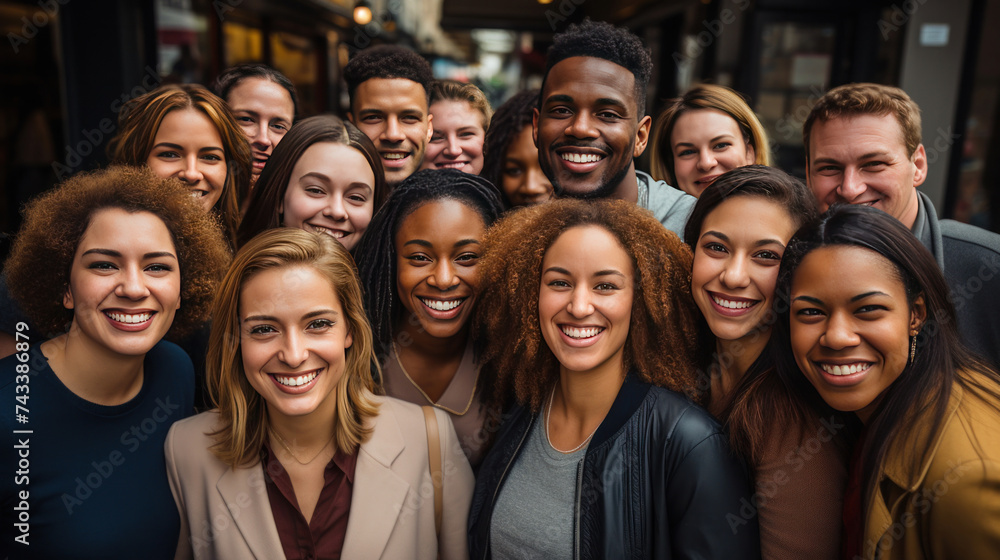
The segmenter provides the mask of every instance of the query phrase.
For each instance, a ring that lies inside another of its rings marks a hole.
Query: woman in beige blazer
[[[429,466],[428,435],[423,413],[418,406],[378,395],[368,368],[373,362],[372,336],[362,307],[361,292],[351,257],[343,247],[328,237],[291,228],[281,228],[262,233],[244,246],[233,263],[215,303],[208,363],[209,390],[217,409],[174,424],[165,442],[168,477],[183,523],[177,558],[423,558],[466,559],[466,521],[474,479],[446,414],[434,410],[440,436],[442,516],[435,524],[435,491]]]

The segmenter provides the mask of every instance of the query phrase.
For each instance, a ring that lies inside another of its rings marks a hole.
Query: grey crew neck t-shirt
[[[497,499],[491,523],[490,543],[493,558],[497,560],[533,559],[540,558],[551,560],[571,559],[573,552],[574,518],[578,473],[586,452],[586,446],[570,454],[563,454],[553,449],[548,440],[544,426],[544,415],[540,414],[522,452],[515,462]]]

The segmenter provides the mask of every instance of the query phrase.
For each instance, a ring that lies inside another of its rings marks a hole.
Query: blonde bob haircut
[[[679,117],[690,110],[711,109],[721,111],[736,121],[745,142],[754,148],[755,160],[753,164],[771,166],[772,162],[770,147],[766,132],[755,113],[739,93],[729,88],[711,84],[703,84],[694,87],[681,96],[670,100],[669,104],[657,117],[652,130],[650,172],[653,179],[665,181],[671,185],[677,185],[671,140],[672,132]]]
[[[337,451],[350,453],[369,436],[370,428],[365,427],[366,420],[377,415],[377,404],[371,397],[378,390],[373,381],[370,367],[376,367],[372,333],[363,306],[361,289],[353,259],[344,247],[330,237],[293,228],[278,228],[263,232],[247,242],[238,253],[223,281],[213,307],[213,323],[207,356],[206,373],[209,394],[220,415],[220,427],[213,435],[218,442],[211,449],[219,459],[231,466],[250,466],[258,461],[269,432],[266,402],[249,382],[244,371],[241,351],[240,294],[247,281],[263,270],[307,265],[327,277],[341,304],[353,342],[346,350],[345,370],[336,388],[336,408],[334,442]]]

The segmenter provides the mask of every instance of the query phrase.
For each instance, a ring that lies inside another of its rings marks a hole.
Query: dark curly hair
[[[420,84],[427,93],[429,105],[430,85],[433,80],[433,73],[429,64],[424,58],[415,52],[403,47],[392,45],[379,45],[358,52],[348,63],[344,68],[343,75],[348,87],[351,110],[354,108],[355,93],[360,84],[370,79],[389,79],[400,78],[409,80]]]
[[[182,109],[196,109],[206,116],[215,126],[221,138],[226,159],[227,173],[222,193],[213,210],[217,215],[231,247],[235,246],[236,233],[240,219],[240,206],[249,193],[252,170],[252,159],[250,145],[227,103],[199,84],[172,84],[163,86],[129,101],[121,109],[118,119],[118,134],[110,140],[107,149],[112,163],[118,165],[138,166],[145,165],[154,145],[155,136],[165,116],[172,111]]]
[[[37,328],[48,335],[61,334],[72,320],[74,311],[63,307],[63,297],[69,285],[71,267],[80,241],[96,212],[106,209],[121,209],[131,213],[148,211],[162,219],[173,239],[181,272],[181,306],[175,315],[169,335],[174,341],[208,320],[212,300],[230,260],[229,250],[214,219],[203,211],[187,189],[175,180],[160,178],[144,167],[113,166],[105,170],[78,174],[54,189],[35,199],[27,206],[23,225],[4,268],[11,293]]]
[[[484,391],[492,408],[501,408],[511,395],[537,412],[558,378],[559,364],[541,335],[538,298],[542,263],[545,253],[564,231],[577,226],[596,225],[610,232],[619,242],[633,262],[635,281],[630,328],[624,351],[625,367],[636,371],[641,380],[692,396],[696,380],[695,365],[699,349],[696,335],[699,312],[690,293],[692,255],[688,247],[673,233],[666,230],[650,213],[629,202],[617,200],[587,201],[564,199],[541,205],[519,209],[505,217],[487,232],[480,267],[480,299],[474,312],[472,332],[480,362]]]
[[[388,188],[385,182],[384,170],[375,147],[371,140],[354,125],[332,115],[319,115],[304,119],[295,124],[276,147],[251,193],[248,207],[237,234],[237,243],[240,248],[260,232],[282,226],[282,218],[279,211],[289,185],[294,167],[307,149],[317,143],[330,142],[355,148],[365,158],[373,172],[375,179],[373,196],[374,200],[373,212],[377,212],[385,200]]]
[[[430,202],[448,199],[456,200],[475,210],[482,218],[485,226],[489,227],[501,215],[502,209],[497,188],[480,177],[452,169],[418,171],[406,179],[392,191],[382,208],[373,218],[355,251],[361,283],[366,288],[365,305],[375,338],[377,352],[381,356],[387,353],[392,341],[394,323],[402,307],[396,288],[397,277],[395,236],[405,218],[418,208]]]
[[[590,57],[603,59],[628,69],[634,75],[634,94],[640,118],[645,115],[646,90],[652,71],[652,62],[649,52],[638,37],[625,28],[620,28],[606,22],[596,22],[587,18],[580,24],[570,25],[565,32],[555,35],[552,44],[547,53],[545,79],[554,65],[568,58],[575,57]],[[544,79],[541,90],[545,90]]]
[[[486,133],[484,144],[484,166],[480,175],[495,185],[501,185],[504,160],[508,148],[513,140],[525,127],[531,125],[533,117],[533,110],[537,105],[540,92],[537,88],[519,92],[502,104],[493,115],[489,130]],[[505,208],[514,206],[500,188]]]
[[[212,89],[215,94],[228,102],[229,92],[247,78],[261,78],[272,82],[280,86],[289,93],[293,107],[293,119],[298,116],[299,108],[296,88],[289,78],[279,71],[268,65],[261,63],[246,63],[233,66],[223,71],[212,84]]]

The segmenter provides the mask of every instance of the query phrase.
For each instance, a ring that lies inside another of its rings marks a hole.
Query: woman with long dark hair
[[[889,215],[871,208],[852,205],[835,207],[799,231],[786,250],[779,275],[779,293],[787,295],[787,306],[781,306],[776,331],[778,372],[799,395],[817,406],[855,414],[864,427],[855,451],[844,511],[847,535],[844,552],[846,558],[989,558],[1000,549],[1000,382],[1000,376],[961,345],[948,288],[933,257],[912,233]]]
[[[240,246],[262,231],[282,226],[292,227],[326,234],[336,239],[350,251],[357,246],[374,214],[381,206],[387,194],[384,174],[377,151],[370,139],[352,124],[332,115],[320,115],[299,121],[276,147],[253,190],[247,210],[237,236]]]
[[[387,395],[423,405],[431,405],[448,412],[456,428],[460,443],[474,466],[481,457],[486,439],[482,431],[485,420],[481,377],[474,359],[469,323],[480,296],[478,267],[484,233],[502,210],[495,187],[480,177],[455,170],[422,170],[410,176],[394,189],[380,212],[376,215],[356,252],[361,280],[365,287],[366,311],[371,322],[382,367],[382,379]]]

